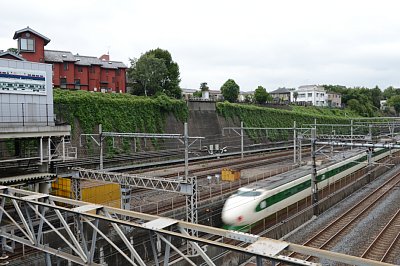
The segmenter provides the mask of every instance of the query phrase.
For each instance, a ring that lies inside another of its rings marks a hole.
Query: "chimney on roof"
[[[109,54],[103,54],[99,59],[103,61],[109,61],[110,59]]]

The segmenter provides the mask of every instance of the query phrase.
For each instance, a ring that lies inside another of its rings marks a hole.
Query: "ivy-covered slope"
[[[94,129],[98,124],[102,124],[104,131],[161,133],[164,131],[166,118],[169,114],[174,115],[179,121],[186,121],[188,116],[188,110],[185,102],[180,100],[175,100],[163,95],[153,98],[140,97],[127,94],[116,94],[94,93],[83,91],[71,91],[56,89],[54,91],[54,110],[58,117],[63,117],[65,121],[71,124],[74,130],[75,121],[78,121],[83,133],[92,133]]]
[[[313,124],[316,118],[318,124],[348,124],[350,123],[349,119],[341,116],[336,116],[332,115],[330,116],[314,113],[316,112],[309,113],[301,111],[291,111],[268,108],[249,105],[235,104],[225,102],[221,103],[217,103],[217,112],[226,119],[231,119],[237,122],[239,121],[243,121],[245,127],[272,128],[288,128],[293,127],[293,122],[296,121],[296,127],[303,127],[307,124]],[[288,131],[276,131],[270,130],[268,137],[272,140],[277,140],[287,138],[289,134]],[[255,139],[259,137],[263,137],[262,132],[253,130],[251,131],[247,130],[247,133],[251,138]]]

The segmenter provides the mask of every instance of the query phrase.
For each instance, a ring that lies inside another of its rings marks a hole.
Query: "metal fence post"
[[[24,103],[21,103],[22,107],[22,124],[24,127]]]
[[[48,105],[46,102],[46,125],[49,126],[49,122],[48,119],[49,121],[48,112]]]

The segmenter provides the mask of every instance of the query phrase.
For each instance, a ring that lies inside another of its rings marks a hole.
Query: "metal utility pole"
[[[241,123],[241,134],[240,132],[241,138],[241,159],[245,158],[244,157],[244,134],[243,129],[244,125],[242,120]]]
[[[319,214],[318,209],[318,204],[317,206],[318,200],[318,193],[317,178],[316,159],[316,129],[312,127],[311,132],[311,139],[312,159],[312,171],[311,175],[312,203],[314,206],[314,215],[318,215]]]
[[[103,170],[103,143],[102,128],[102,124],[99,124],[99,138],[100,154],[100,162],[99,169],[102,170]]]
[[[188,151],[189,147],[188,140],[188,126],[186,121],[184,124],[184,137],[185,155],[184,161],[185,167],[185,180],[188,180]]]
[[[351,121],[351,144],[353,144],[353,118]],[[351,151],[353,148],[353,146],[351,146]]]
[[[296,144],[297,135],[296,132],[297,134],[296,129],[296,121],[292,122],[294,123],[293,126],[293,141],[294,157],[294,164],[296,164],[297,160],[296,151],[297,153]]]

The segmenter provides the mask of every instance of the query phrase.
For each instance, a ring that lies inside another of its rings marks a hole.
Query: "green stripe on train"
[[[261,201],[257,206],[255,210],[257,212],[261,211],[266,208],[283,200],[311,187],[311,180],[307,180],[307,181],[285,190],[278,193]],[[366,155],[354,161],[342,166],[336,168],[317,176],[317,183],[332,177],[337,174],[346,170],[358,164],[367,160],[367,155]],[[387,149],[383,149],[379,151],[374,153],[373,152],[373,157],[381,154],[387,151]],[[263,208],[260,208],[262,204]]]

